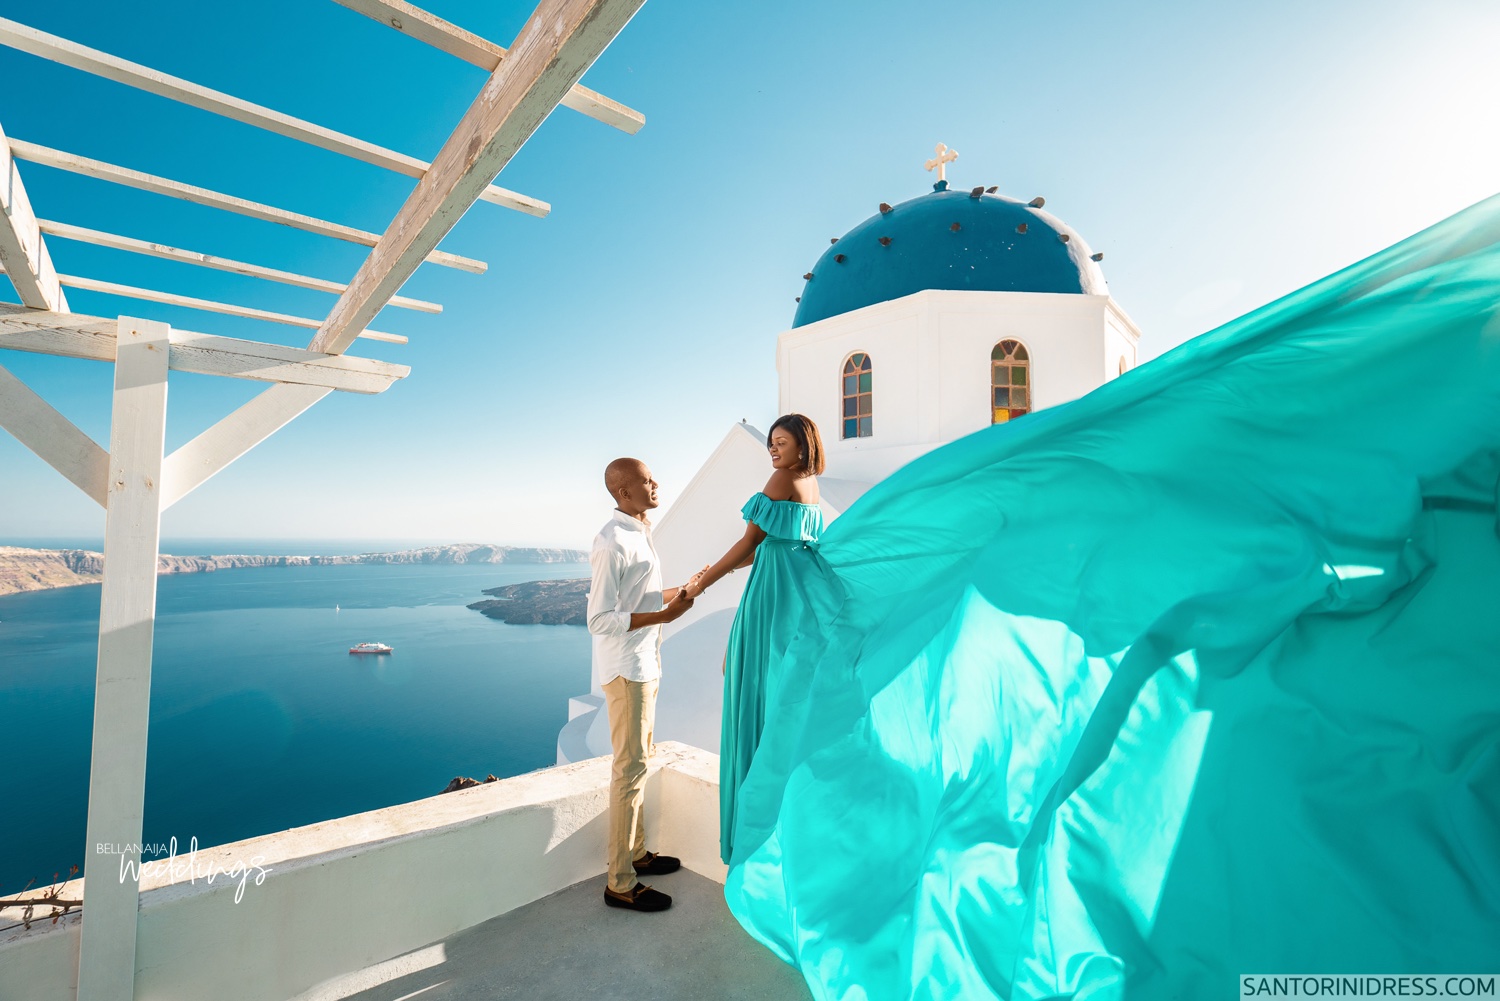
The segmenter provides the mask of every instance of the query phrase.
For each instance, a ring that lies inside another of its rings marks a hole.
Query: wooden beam
[[[30,27],[5,18],[0,18],[0,44],[85,72],[414,178],[422,178],[430,167],[427,162],[264,107]],[[546,202],[499,187],[487,186],[479,198],[538,217],[545,217],[551,209]]]
[[[479,191],[499,172],[642,5],[645,0],[541,0],[512,47],[439,152],[430,171],[420,181],[319,330],[309,349],[336,354],[345,350],[475,200]]]
[[[338,294],[348,287],[344,284],[216,256],[39,218],[37,222],[40,232],[50,236],[162,259],[166,259],[299,287]],[[394,296],[388,305],[431,314],[442,313],[442,305],[402,296]]]
[[[31,205],[3,132],[0,129],[0,265],[4,266],[23,304],[33,308],[66,311],[68,307]]]
[[[506,53],[505,48],[402,0],[334,0],[339,4],[491,73],[495,70]],[[560,104],[629,134],[636,134],[646,122],[643,114],[579,84],[575,84],[563,97]]]
[[[77,997],[91,1001],[127,1001],[134,997],[141,851],[161,509],[161,484],[168,374],[168,324],[121,318],[118,322],[104,549],[104,571],[100,600],[99,637],[85,844],[94,850],[88,860],[97,880],[88,885],[88,917],[81,925]]]
[[[370,359],[354,358],[358,364],[348,368],[330,365],[330,356],[295,348],[179,330],[172,330],[171,365],[174,370],[256,380],[305,384],[364,394],[381,393],[395,381],[408,375],[411,368]]]
[[[7,141],[15,158],[65,171],[207,206],[369,247],[375,247],[381,238],[377,234],[127,168],[20,140],[11,139]],[[484,262],[436,250],[425,259],[431,263],[476,274],[483,274],[488,268]]]
[[[108,467],[108,456],[100,446],[5,368],[0,365],[0,426],[102,506],[106,504]]]
[[[380,393],[410,372],[410,367],[347,355],[333,356],[297,348],[174,329],[170,333],[170,368],[175,371],[325,387],[336,390],[366,394]],[[116,321],[97,317],[40,311],[0,302],[0,348],[109,362],[116,359]]]
[[[326,387],[286,384],[276,383],[165,458],[162,470],[162,506],[165,510],[333,391]]]
[[[58,275],[59,280],[64,286],[140,300],[277,323],[311,329],[319,328],[320,321],[251,307],[229,304],[78,276]],[[364,329],[356,337],[393,343],[404,344],[409,341],[405,336]]]

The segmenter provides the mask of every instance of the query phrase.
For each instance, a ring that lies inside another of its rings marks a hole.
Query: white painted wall
[[[717,560],[745,532],[740,510],[747,500],[764,486],[772,473],[764,432],[746,423],[734,424],[667,511],[658,519],[653,538],[663,566],[663,578],[667,586],[678,585],[704,566]],[[711,590],[716,591],[731,582],[725,580]]]
[[[598,758],[354,816],[199,851],[195,860],[200,870],[254,860],[267,872],[260,886],[248,880],[239,903],[234,902],[237,884],[218,876],[212,885],[186,874],[148,874],[142,878],[134,996],[153,1001],[287,1001],[424,946],[603,872],[610,760]],[[726,869],[719,860],[717,756],[681,744],[658,744],[648,779],[646,821],[650,843],[669,843],[687,868],[722,883]],[[63,921],[0,933],[0,998],[30,1001],[75,1001],[80,921],[76,913]],[[69,895],[82,894],[87,913],[86,880],[69,884]],[[6,925],[19,913],[4,911]]]
[[[931,448],[990,426],[990,355],[995,344],[1007,338],[1022,341],[1032,356],[1033,410],[1080,397],[1116,375],[1121,354],[1134,363],[1138,331],[1107,295],[928,290],[782,332],[777,341],[781,411],[808,414],[823,430],[830,472],[874,483]],[[873,363],[874,435],[861,439],[841,439],[841,377],[844,361],[857,350],[870,354]]]
[[[1119,373],[1120,360],[1124,358],[1126,371],[1136,367],[1139,363],[1138,348],[1141,333],[1134,323],[1114,301],[1110,300],[1105,314],[1106,324],[1105,379],[1116,378]]]

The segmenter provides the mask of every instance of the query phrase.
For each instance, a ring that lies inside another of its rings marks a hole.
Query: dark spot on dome
[[[986,192],[992,194],[996,193],[998,189],[997,185],[987,187]]]
[[[795,300],[798,303],[802,302],[801,301],[801,297],[799,295]]]
[[[842,254],[837,254],[834,258],[835,262],[839,263],[843,263],[846,259],[846,255]]]
[[[970,196],[972,198],[980,198],[984,192],[983,186],[977,186],[971,189]]]
[[[887,203],[882,202],[879,206],[879,210],[882,214],[886,214],[892,212],[892,206]]]
[[[892,240],[889,236],[881,236],[878,241],[881,245],[887,247],[891,244]]]
[[[1069,242],[1070,238],[1069,234],[1065,233],[1060,233],[1058,235],[1061,242],[1065,243]]]
[[[838,237],[835,237],[830,239],[830,244],[835,244],[837,243],[839,239]]]
[[[1090,260],[1097,262],[1102,261],[1104,256],[1103,252],[1097,252],[1092,254]]]
[[[809,272],[804,275],[804,280],[812,280],[814,276],[813,272]]]
[[[1024,222],[1021,223],[1016,226],[1016,232],[1019,234],[1025,234],[1028,229],[1028,224]]]
[[[956,232],[960,231],[961,227],[960,223],[955,221],[951,224],[950,229],[951,231]]]
[[[1041,196],[1037,196],[1028,203],[1032,208],[1042,208],[1045,204],[1045,199]]]

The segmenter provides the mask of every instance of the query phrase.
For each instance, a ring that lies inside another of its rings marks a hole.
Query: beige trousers
[[[649,757],[651,753],[658,681],[637,682],[618,677],[602,687],[606,696],[613,755],[613,765],[610,796],[608,842],[606,852],[609,889],[628,894],[639,881],[631,863],[646,855],[643,816],[643,807]]]

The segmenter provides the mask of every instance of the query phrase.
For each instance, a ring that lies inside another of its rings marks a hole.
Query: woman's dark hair
[[[809,418],[800,414],[788,414],[779,418],[773,423],[767,436],[767,447],[771,442],[771,437],[777,429],[785,429],[797,443],[802,460],[801,468],[814,475],[822,474],[825,464],[823,443],[816,424]]]

